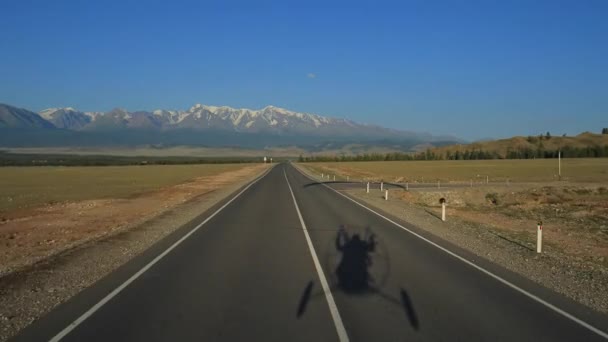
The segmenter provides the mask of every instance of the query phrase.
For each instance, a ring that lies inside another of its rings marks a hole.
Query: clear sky
[[[270,104],[294,110],[338,117],[402,129],[454,135],[467,139],[544,133],[571,134],[608,127],[608,1],[511,0],[463,1],[356,2],[304,1],[291,2],[185,1],[39,1],[0,1],[0,101],[38,111],[50,107],[71,106],[86,111],[105,111],[119,106],[130,110],[185,109],[197,103],[259,109]]]

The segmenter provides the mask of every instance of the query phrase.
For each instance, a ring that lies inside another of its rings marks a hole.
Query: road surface
[[[69,341],[441,341],[606,341],[606,317],[440,240],[429,236],[404,222],[388,216],[383,217],[357,204],[326,186],[309,179],[290,164],[278,164],[266,175],[202,215],[198,220],[180,230],[30,326],[14,339],[20,341],[56,340]]]

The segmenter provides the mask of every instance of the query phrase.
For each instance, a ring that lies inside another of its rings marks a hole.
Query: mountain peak
[[[51,108],[45,109],[39,112],[38,114],[42,117],[47,120],[52,120],[55,115],[59,112],[70,112],[74,113],[79,111],[77,110],[72,107],[66,107],[60,108],[62,107],[58,108]]]
[[[196,111],[196,110],[204,108],[204,105],[203,105],[199,103],[196,104],[190,108],[190,111]]]

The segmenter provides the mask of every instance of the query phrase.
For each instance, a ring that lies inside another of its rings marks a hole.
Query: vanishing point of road
[[[268,172],[117,270],[32,324],[14,338],[18,341],[380,341],[607,341],[608,321],[606,317],[502,268],[432,236],[400,219],[367,207],[321,183],[313,181],[288,163],[276,165]]]

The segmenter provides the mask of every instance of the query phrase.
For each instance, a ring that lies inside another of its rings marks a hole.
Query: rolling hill
[[[487,141],[482,141],[469,144],[460,144],[431,148],[429,151],[441,159],[461,159],[465,153],[479,153],[480,151],[486,154],[490,154],[498,158],[526,158],[556,156],[558,150],[570,155],[583,151],[590,156],[596,156],[596,150],[604,150],[608,143],[608,134],[596,134],[589,132],[585,132],[575,136],[548,136],[544,135],[523,137],[525,136],[518,136],[506,139]]]

